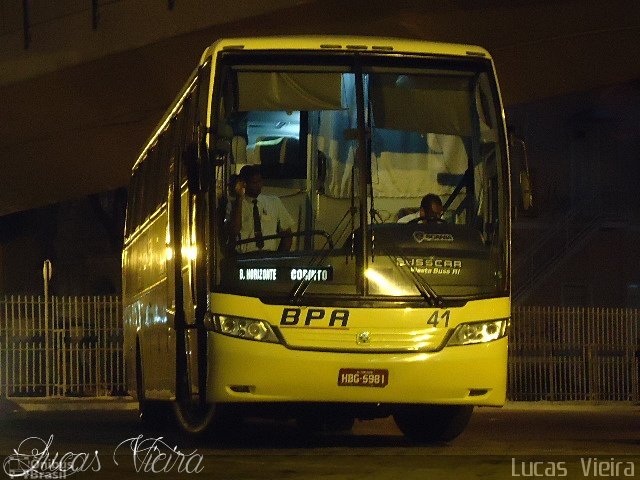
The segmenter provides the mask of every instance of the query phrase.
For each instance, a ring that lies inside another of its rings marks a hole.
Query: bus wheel
[[[209,432],[216,418],[217,409],[214,404],[201,405],[195,399],[190,402],[173,402],[175,418],[180,430],[187,435],[195,438],[200,437]]]
[[[186,439],[198,439],[204,437],[217,440],[223,440],[235,437],[241,434],[244,421],[243,415],[235,409],[225,404],[208,404],[203,407],[198,405],[194,402],[189,405],[179,404],[174,401],[174,412],[177,425],[180,430],[184,435]]]
[[[473,406],[447,405],[406,405],[394,413],[394,419],[398,427],[409,441],[419,443],[425,443],[443,441],[450,441],[460,435],[467,425],[473,412]]]

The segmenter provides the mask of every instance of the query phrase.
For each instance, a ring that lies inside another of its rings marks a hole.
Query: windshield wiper
[[[413,271],[411,266],[408,266],[409,272],[414,284],[425,300],[433,307],[442,307],[444,303],[443,299],[435,291],[427,281],[421,276],[417,272]],[[401,268],[390,255],[387,255],[396,268],[403,273],[405,272]],[[405,265],[409,265],[406,257],[400,256],[405,264]]]
[[[410,265],[408,258],[398,253],[398,254],[393,255],[387,252],[382,252],[389,260],[394,267],[402,274],[408,273],[412,281],[424,299],[432,306],[437,307],[441,307],[444,303],[443,299],[438,295],[430,284],[418,273],[414,271]],[[408,272],[398,265],[396,259],[399,257],[408,268]],[[373,225],[372,228],[372,244],[374,236],[373,231]],[[373,261],[373,251],[372,253],[372,263]]]
[[[334,229],[326,239],[326,242],[323,246],[323,250],[318,251],[313,256],[309,261],[307,265],[308,268],[312,268],[319,267],[326,259],[336,249],[335,244],[332,240],[337,231],[338,232],[337,239],[341,239],[348,226],[347,222],[339,233],[338,231],[344,222],[348,217],[353,215],[352,207],[345,212],[345,213]],[[313,280],[308,278],[301,278],[294,286],[290,292],[289,297],[290,303],[293,303],[303,295]],[[353,238],[353,227],[352,231],[348,238]],[[327,245],[329,247],[326,251],[324,249]]]

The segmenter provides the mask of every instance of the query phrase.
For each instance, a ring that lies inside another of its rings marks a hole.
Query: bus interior
[[[236,293],[295,297],[301,293],[308,295],[392,296],[410,298],[466,299],[499,295],[506,291],[508,200],[504,136],[496,89],[488,62],[432,60],[433,66],[425,69],[420,59],[387,61],[363,60],[355,66],[330,58],[305,65],[290,57],[226,55],[220,67],[225,74],[212,108],[217,136],[229,145],[226,160],[217,164],[217,200],[224,217],[224,206],[233,199],[233,181],[244,165],[258,165],[264,182],[262,193],[279,197],[293,219],[293,246],[290,252],[243,250],[237,246],[252,243],[250,238],[221,248],[220,289]],[[442,221],[428,225],[415,221],[421,200],[428,193],[439,195],[445,208]],[[249,265],[286,270],[274,282],[252,281],[237,273]],[[288,272],[297,267],[313,277],[303,285]]]

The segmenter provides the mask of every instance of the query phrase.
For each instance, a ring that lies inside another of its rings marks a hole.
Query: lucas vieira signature
[[[30,437],[22,441],[12,454],[6,458],[3,463],[4,472],[11,478],[41,478],[54,479],[65,478],[78,472],[99,472],[102,467],[97,449],[93,453],[56,452],[52,451],[53,434],[46,441],[38,437]],[[129,438],[118,444],[113,453],[113,459],[115,466],[119,465],[116,457],[120,452],[126,456],[131,455],[133,466],[136,472],[155,473],[165,473],[175,471],[179,473],[199,473],[204,469],[203,462],[203,455],[198,454],[196,450],[186,453],[179,450],[177,446],[170,446],[162,437],[152,438],[145,438],[142,434],[135,437]]]
[[[134,469],[138,472],[154,473],[169,472],[174,470],[180,473],[200,473],[204,467],[202,463],[204,455],[198,454],[196,450],[186,454],[180,451],[177,446],[172,447],[163,440],[163,437],[153,438],[146,438],[141,434],[136,437],[132,437],[120,443],[116,448],[113,455],[113,461],[117,465],[116,455],[120,447],[128,445],[132,455]]]
[[[62,454],[58,452],[53,453],[50,449],[53,442],[53,435],[46,441],[38,437],[30,437],[22,441],[17,448],[13,450],[13,454],[7,457],[3,463],[4,472],[11,478],[64,478],[75,473],[91,471],[95,472],[100,471],[101,465],[97,450],[92,453],[79,453],[69,452]]]

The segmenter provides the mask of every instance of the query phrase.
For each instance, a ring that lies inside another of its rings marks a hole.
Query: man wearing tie
[[[254,241],[237,245],[236,251],[247,252],[265,250],[289,251],[292,244],[291,229],[293,220],[281,201],[278,197],[261,193],[263,182],[259,167],[255,165],[245,165],[241,169],[234,187],[235,199],[228,204],[225,224],[226,222],[232,245],[236,240],[254,239]],[[265,239],[264,236],[279,234],[280,238]]]

